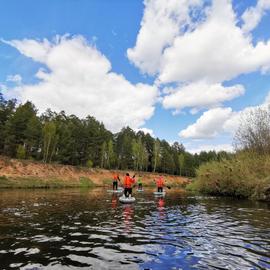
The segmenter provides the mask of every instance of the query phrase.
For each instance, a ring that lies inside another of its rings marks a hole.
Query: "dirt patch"
[[[102,169],[90,169],[82,167],[76,167],[67,165],[51,164],[46,164],[39,162],[24,160],[10,159],[6,157],[0,156],[0,176],[4,179],[11,179],[19,185],[20,181],[24,184],[26,179],[34,179],[36,183],[40,180],[49,184],[54,182],[56,183],[60,182],[65,184],[67,186],[80,186],[84,185],[89,186],[102,186],[111,185],[113,173],[113,171]],[[191,182],[189,179],[183,177],[163,174],[164,178],[166,181],[167,185],[176,186],[184,186]],[[154,179],[160,174],[152,173],[128,171],[131,175],[135,174],[141,178],[145,186],[150,186],[154,185]],[[124,177],[126,171],[118,171],[121,181]]]

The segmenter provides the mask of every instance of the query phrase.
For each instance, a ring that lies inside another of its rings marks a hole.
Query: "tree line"
[[[64,111],[58,113],[54,112],[49,109],[41,115],[38,115],[37,110],[34,105],[29,101],[23,104],[17,104],[16,100],[5,100],[0,92],[0,154],[19,159],[29,159],[51,163],[51,162],[71,165],[104,168],[109,169],[134,170],[165,173],[186,176],[194,176],[197,168],[203,163],[213,160],[220,160],[224,158],[229,158],[231,154],[223,151],[218,153],[214,151],[192,154],[186,151],[183,145],[177,142],[170,144],[165,140],[161,140],[153,137],[141,131],[136,132],[129,127],[125,127],[119,132],[114,134],[105,128],[103,124],[91,116],[81,119],[74,115],[66,115]]]

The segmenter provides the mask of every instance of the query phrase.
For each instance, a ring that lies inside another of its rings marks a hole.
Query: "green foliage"
[[[85,188],[93,187],[95,186],[92,180],[88,178],[84,177],[80,177],[80,187]]]
[[[21,159],[25,159],[26,158],[26,154],[25,147],[23,145],[19,145],[17,149],[17,151],[16,158]]]
[[[91,168],[93,167],[93,161],[92,160],[88,160],[86,163],[86,167]]]
[[[185,151],[183,145],[176,142],[171,145],[164,140],[156,139],[141,131],[136,132],[128,127],[123,128],[119,133],[113,134],[104,127],[104,125],[91,116],[81,119],[73,115],[66,115],[63,111],[59,113],[52,112],[49,108],[43,115],[38,116],[36,108],[30,101],[16,106],[16,101],[12,100],[6,101],[0,92],[0,153],[10,157],[14,157],[38,160],[42,160],[47,163],[54,162],[78,166],[85,166],[89,168],[98,167],[110,169],[135,170],[173,174],[185,176],[194,176],[196,168],[201,164],[210,160],[219,160],[219,153],[212,152],[197,154],[193,155]]]
[[[240,152],[230,159],[206,163],[200,166],[197,172],[197,178],[195,186],[197,190],[208,194],[232,196],[254,198],[261,198],[266,195],[264,191],[270,190],[270,155],[260,155],[248,152]]]
[[[56,145],[58,140],[57,129],[56,124],[52,121],[45,123],[43,129],[43,161],[46,162],[51,162],[52,159],[55,153]]]

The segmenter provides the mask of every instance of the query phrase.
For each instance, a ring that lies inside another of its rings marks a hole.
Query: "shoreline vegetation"
[[[220,196],[228,196],[240,198],[246,198],[265,201],[270,201],[270,155],[259,155],[255,153],[247,152],[243,152],[235,155],[233,158],[219,162],[213,161],[202,165],[197,171],[197,177],[192,183],[187,186],[187,189],[205,194]]]
[[[234,143],[237,152],[229,158],[218,161],[211,161],[202,165],[197,169],[195,181],[189,185],[188,189],[198,191],[207,194],[255,199],[270,202],[270,105],[256,108],[249,111],[242,115],[238,129],[235,134]]]
[[[126,171],[139,173],[145,181],[144,186],[153,186],[153,178],[160,174],[164,175],[169,185],[174,186],[184,187],[188,184],[187,189],[197,191],[206,194],[247,198],[270,201],[270,107],[261,107],[247,112],[239,121],[240,125],[235,135],[234,143],[236,152],[230,153],[223,151],[218,152],[212,151],[192,154],[185,150],[184,146],[178,142],[170,144],[165,140],[161,140],[141,131],[135,131],[128,127],[124,127],[120,132],[114,134],[105,128],[103,124],[91,116],[81,119],[73,115],[67,115],[63,112],[58,113],[48,110],[40,116],[31,101],[23,104],[17,104],[16,100],[5,100],[0,91],[0,188],[16,187],[21,188],[82,187],[108,186],[111,184],[112,172],[117,170],[122,176]],[[196,178],[191,184],[189,178]]]
[[[111,187],[113,172],[119,173],[121,180],[125,174],[126,171],[81,167],[68,165],[52,164],[46,164],[41,162],[26,160],[11,159],[0,155],[0,188],[69,188],[76,188]],[[190,182],[189,178],[164,174],[167,184],[174,187],[180,187],[184,188]],[[158,173],[140,172],[129,170],[131,174],[141,175],[143,180],[143,186],[148,187],[155,186],[153,179],[158,176]]]

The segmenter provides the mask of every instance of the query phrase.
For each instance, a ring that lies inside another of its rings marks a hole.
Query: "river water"
[[[102,189],[94,189],[84,190],[69,189],[65,190],[0,190],[0,269],[129,269],[270,269],[270,204],[240,200],[190,195],[180,190],[169,190],[164,198],[155,198],[152,190],[148,190],[141,194],[135,193],[137,201],[132,205],[124,205],[118,202],[118,198]]]

